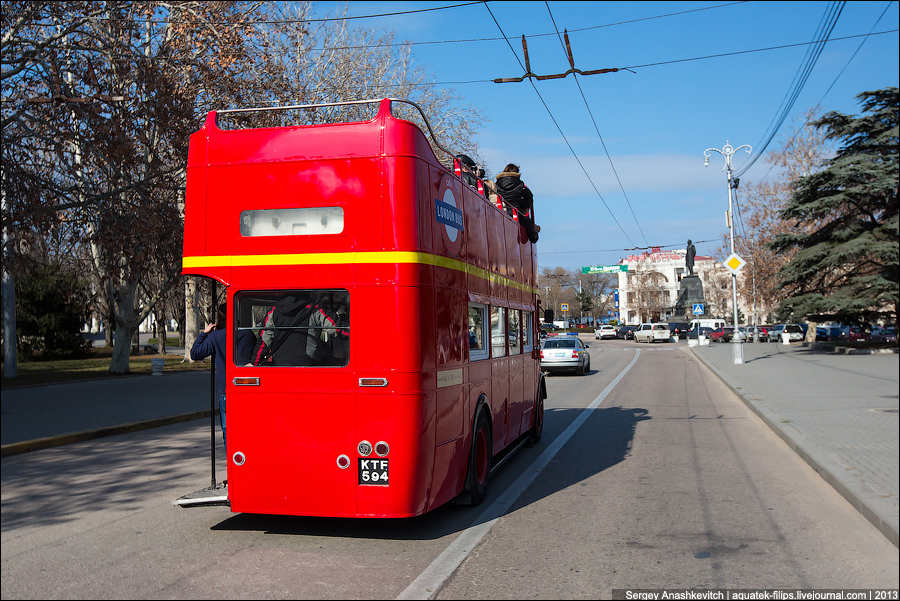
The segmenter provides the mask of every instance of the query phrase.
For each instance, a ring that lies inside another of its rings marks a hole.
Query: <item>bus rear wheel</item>
[[[486,495],[488,478],[492,456],[492,434],[489,420],[483,409],[479,411],[473,432],[465,488],[461,500],[464,504],[473,506],[478,505],[483,501]]]

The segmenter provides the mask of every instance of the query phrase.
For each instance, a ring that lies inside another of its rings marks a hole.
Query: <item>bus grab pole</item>
[[[216,489],[215,447],[215,415],[216,411],[215,402],[215,350],[211,357],[210,380],[210,446],[211,468],[211,489]],[[216,315],[217,287],[215,280],[212,280],[212,286],[210,299],[213,315]]]

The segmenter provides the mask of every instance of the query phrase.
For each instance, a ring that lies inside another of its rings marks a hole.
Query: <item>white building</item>
[[[682,320],[683,316],[675,316],[675,305],[678,299],[681,279],[687,274],[685,263],[686,249],[664,250],[654,248],[647,252],[630,255],[622,259],[619,264],[628,266],[628,271],[618,273],[619,313],[620,322],[632,325],[654,321]],[[732,313],[731,276],[729,271],[712,257],[695,255],[694,274],[700,277],[704,289],[706,317],[725,317],[730,324]],[[744,315],[748,314],[744,300],[739,297],[738,308]]]

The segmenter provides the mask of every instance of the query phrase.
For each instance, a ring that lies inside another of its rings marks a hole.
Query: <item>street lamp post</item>
[[[734,236],[733,203],[733,196],[734,182],[732,174],[732,157],[737,151],[745,149],[749,156],[752,148],[749,144],[734,148],[727,140],[722,149],[712,147],[704,150],[705,166],[709,165],[710,152],[717,152],[725,158],[725,169],[727,174],[728,190],[728,224],[730,235],[731,254],[735,253]],[[742,343],[736,334],[732,339],[733,359],[734,365],[743,364],[743,352]],[[732,272],[733,319],[735,334],[739,333],[738,326],[738,312],[736,286],[736,274]]]

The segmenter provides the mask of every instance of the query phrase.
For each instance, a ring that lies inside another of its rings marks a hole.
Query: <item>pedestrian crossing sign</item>
[[[692,310],[693,314],[698,315],[702,315],[704,312],[704,305],[702,304],[697,303],[692,305]]]

